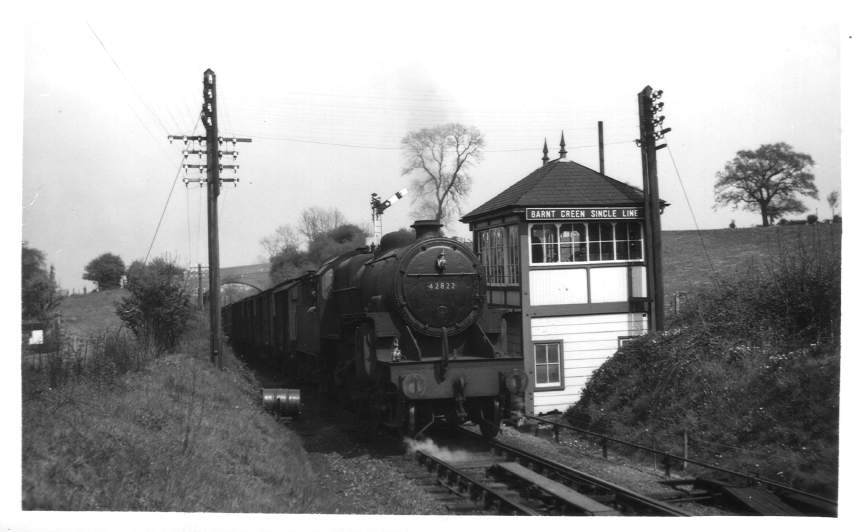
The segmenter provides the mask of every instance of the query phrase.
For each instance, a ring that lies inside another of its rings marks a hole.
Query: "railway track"
[[[422,450],[415,452],[417,461],[435,475],[436,481],[450,491],[487,512],[507,515],[611,515],[688,516],[688,513],[674,506],[557,462],[536,455],[524,449],[484,438],[464,428],[457,428],[453,433],[457,442],[465,442],[463,450],[455,452],[450,459]]]
[[[757,475],[744,473],[716,465],[654,449],[642,445],[582,429],[555,420],[537,416],[527,416],[530,420],[551,426],[554,442],[559,442],[561,429],[577,432],[601,444],[603,458],[607,458],[609,442],[614,446],[619,445],[644,451],[661,458],[667,480],[661,483],[679,489],[685,494],[679,501],[710,502],[719,507],[726,507],[739,514],[743,514],[835,517],[839,511],[837,501],[800,490]],[[670,479],[671,466],[680,462],[692,464],[695,468],[702,468],[709,472],[721,474],[730,480],[723,481],[708,477]]]

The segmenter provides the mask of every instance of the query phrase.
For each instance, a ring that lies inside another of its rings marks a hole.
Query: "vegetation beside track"
[[[58,387],[47,387],[37,372],[24,372],[22,415],[22,508],[29,510],[110,510],[216,512],[313,512],[325,504],[316,487],[315,475],[298,438],[261,409],[257,401],[257,386],[234,359],[229,358],[226,371],[219,371],[207,359],[207,338],[199,324],[175,353],[149,357],[135,354],[141,365],[121,364],[137,347],[131,335],[118,335],[96,350],[82,373],[70,368]]]
[[[63,300],[63,323],[70,326],[60,341],[66,341],[69,334],[89,340],[41,355],[43,365],[22,361],[22,506],[24,510],[75,510],[361,514],[447,514],[444,505],[391,465],[384,455],[352,438],[350,417],[338,411],[345,420],[340,423],[311,411],[304,419],[282,422],[260,408],[258,379],[225,347],[223,372],[210,363],[206,316],[196,315],[178,346],[168,353],[144,347],[136,336],[118,326],[114,305],[124,292],[118,290]],[[113,327],[98,332],[94,323],[104,320]]]
[[[727,239],[706,239],[711,256],[726,256],[733,248],[724,244],[744,235],[748,243],[734,249],[755,248],[751,257],[739,252],[737,264],[722,275],[709,274],[711,284],[690,294],[678,315],[670,316],[667,332],[647,336],[630,343],[593,374],[579,402],[566,415],[576,425],[680,454],[685,436],[689,439],[689,456],[795,485],[793,486],[835,498],[838,478],[838,441],[840,357],[840,226],[803,226],[726,232]],[[761,246],[752,241],[761,230],[766,238]],[[672,256],[665,253],[665,265]]]

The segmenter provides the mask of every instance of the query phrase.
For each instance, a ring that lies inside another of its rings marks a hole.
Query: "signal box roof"
[[[644,201],[642,190],[607,176],[575,162],[558,159],[549,162],[461,218],[462,223],[466,223],[528,207],[576,206],[583,207],[612,206],[642,206]]]

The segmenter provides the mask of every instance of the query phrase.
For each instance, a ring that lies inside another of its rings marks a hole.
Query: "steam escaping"
[[[445,447],[441,447],[434,443],[432,439],[428,438],[422,441],[416,440],[409,438],[405,438],[404,441],[407,446],[407,454],[413,454],[419,451],[423,453],[447,462],[457,462],[471,460],[475,457],[473,454],[464,450],[455,450]]]

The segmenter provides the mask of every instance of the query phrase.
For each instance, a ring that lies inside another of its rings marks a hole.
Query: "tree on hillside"
[[[96,283],[99,290],[105,290],[114,289],[120,287],[121,279],[125,272],[125,264],[119,256],[109,253],[104,253],[88,263],[82,278]]]
[[[308,259],[316,264],[320,264],[327,259],[366,245],[367,233],[364,229],[352,224],[343,224],[327,232],[320,235],[309,244],[308,254]]]
[[[831,209],[832,213],[832,217],[835,217],[839,201],[839,193],[837,189],[827,195],[827,201]]]
[[[452,123],[411,132],[402,139],[401,145],[405,160],[403,175],[412,175],[413,203],[415,215],[419,217],[427,217],[446,223],[460,211],[462,202],[470,191],[471,181],[470,168],[481,160],[485,143],[484,137],[476,127]]]
[[[305,271],[316,269],[327,259],[365,245],[367,234],[365,230],[352,224],[344,223],[327,231],[317,234],[309,243],[307,251],[303,251],[295,246],[287,246],[270,259],[270,276],[272,281],[276,283],[302,275]]]
[[[274,284],[276,284],[288,279],[298,277],[308,270],[316,269],[317,265],[307,259],[307,253],[296,248],[288,246],[270,258],[270,278]]]
[[[45,268],[45,257],[43,252],[37,249],[28,247],[27,242],[22,243],[22,267],[21,271],[22,289],[22,320],[37,320],[44,319],[50,311],[56,307],[60,299],[52,265],[49,271]]]
[[[130,294],[118,303],[116,310],[119,317],[138,338],[159,351],[167,350],[173,348],[187,327],[191,313],[190,297],[183,286],[183,269],[171,262],[161,258],[157,258],[146,264],[140,261],[133,262],[127,270],[127,288]]]
[[[290,225],[282,225],[277,228],[272,235],[262,238],[260,242],[267,254],[268,258],[271,258],[289,247],[298,248],[300,243],[300,236]]]
[[[309,242],[315,240],[319,235],[329,232],[337,227],[346,223],[343,215],[338,208],[332,208],[310,207],[302,211],[301,216],[299,230]]]
[[[724,169],[716,174],[717,180],[714,187],[716,207],[729,205],[733,207],[744,206],[748,211],[761,213],[763,226],[768,226],[776,219],[788,213],[801,213],[807,209],[797,195],[803,195],[814,198],[818,198],[818,192],[814,182],[814,176],[810,171],[813,161],[810,155],[793,151],[791,146],[785,143],[761,145],[757,150],[742,150],[737,152],[736,157],[727,163]]]

